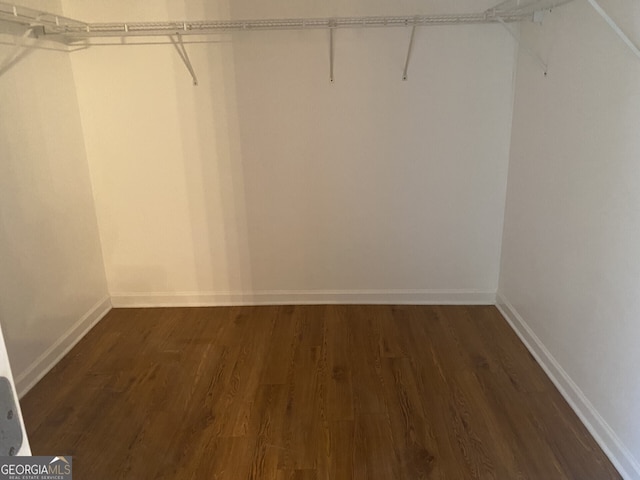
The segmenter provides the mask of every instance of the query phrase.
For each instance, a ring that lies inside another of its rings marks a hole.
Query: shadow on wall
[[[389,207],[409,193],[387,161],[391,153],[383,148],[369,154],[370,144],[384,129],[385,108],[366,108],[380,103],[379,94],[368,85],[347,85],[357,93],[355,101],[341,109],[341,96],[335,97],[335,88],[329,83],[328,32],[238,32],[219,43],[191,48],[193,63],[198,65],[200,86],[193,88],[182,65],[176,60],[178,103],[181,114],[182,140],[187,143],[185,161],[190,205],[194,261],[200,285],[212,285],[214,291],[247,292],[376,288],[372,278],[393,275],[393,271],[374,271],[380,260],[392,260],[390,252],[409,232],[392,227]],[[187,12],[187,17],[202,18],[237,17],[233,3],[228,13],[209,6],[203,11]],[[408,214],[398,207],[399,218]],[[397,184],[389,185],[389,180],[397,178]]]
[[[181,116],[180,123],[184,153],[185,177],[192,231],[194,267],[200,291],[229,292],[252,292],[251,257],[247,237],[242,150],[239,134],[238,108],[236,98],[234,66],[234,52],[230,37],[222,36],[214,43],[187,47],[192,60],[199,75],[199,87],[194,87],[184,66],[176,55],[176,66],[177,104]],[[226,13],[220,11],[220,6],[207,2],[203,9],[186,8],[185,18],[219,18]]]
[[[172,52],[179,131],[188,215],[189,245],[170,245],[191,252],[198,293],[240,293],[312,290],[492,290],[496,287],[507,156],[512,44],[497,27],[480,26],[419,30],[407,83],[401,81],[409,33],[406,29],[341,30],[336,33],[335,83],[329,83],[329,35],[327,31],[243,32],[221,37],[219,43],[186,46],[199,79],[199,87],[192,87],[189,75],[176,52]],[[170,16],[193,18],[242,18],[249,8],[248,2],[187,2],[167,7]]]

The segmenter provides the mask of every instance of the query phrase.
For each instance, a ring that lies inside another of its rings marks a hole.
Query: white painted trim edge
[[[468,290],[350,290],[341,291],[301,290],[295,291],[220,292],[134,293],[112,293],[111,299],[114,307],[119,308],[164,307],[254,305],[294,305],[317,304],[421,304],[425,305],[448,304],[461,304],[494,305],[496,297],[495,291]]]
[[[98,302],[84,315],[62,335],[59,339],[37,358],[33,363],[17,376],[15,381],[18,397],[21,398],[61,360],[112,308],[110,297],[106,296]]]
[[[625,480],[640,480],[640,465],[633,455],[599,413],[577,385],[552,355],[522,317],[500,292],[497,293],[496,305],[498,309],[571,407]]]

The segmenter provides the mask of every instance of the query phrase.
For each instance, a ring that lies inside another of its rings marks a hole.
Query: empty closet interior
[[[137,1],[25,0],[16,5],[0,2],[0,318],[18,395],[23,397],[113,308],[318,305],[495,305],[623,478],[640,480],[640,347],[640,134],[640,3],[630,0],[467,0],[311,2],[231,0]]]

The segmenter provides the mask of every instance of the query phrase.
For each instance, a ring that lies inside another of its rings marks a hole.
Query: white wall
[[[87,163],[73,78],[69,56],[65,53],[32,50],[10,69],[0,76],[0,319],[19,393],[23,393],[108,306],[107,290]],[[56,9],[53,1],[29,3],[39,8]],[[13,48],[0,45],[0,58],[4,59]],[[13,41],[13,37],[0,35],[5,40]]]
[[[513,41],[498,25],[419,29],[407,83],[401,80],[409,33],[407,29],[341,30],[336,33],[335,84],[329,83],[328,31],[244,32],[220,39],[219,44],[187,46],[201,84],[197,89],[171,46],[93,48],[72,55],[110,291],[118,304],[214,303],[245,300],[241,293],[258,294],[253,301],[379,300],[492,302],[497,285],[506,178],[512,94]],[[201,2],[89,2],[69,0],[64,3],[67,15],[92,20],[305,16],[431,12],[481,10],[494,2],[438,2],[426,7],[425,2],[267,2],[236,1],[203,7]]]
[[[545,79],[536,63],[521,53],[518,68],[499,299],[508,314],[562,386],[586,420],[630,478],[640,478],[640,377],[637,370],[640,363],[640,210],[640,63],[586,2],[575,2],[556,10],[545,19],[543,26],[525,25],[522,40],[549,60],[549,75]],[[602,0],[603,5],[636,42],[640,44],[640,5],[630,0]]]

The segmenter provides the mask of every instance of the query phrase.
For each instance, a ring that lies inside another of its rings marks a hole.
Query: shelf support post
[[[186,67],[192,77],[194,86],[198,86],[198,80],[185,47],[181,35],[177,34],[177,40],[172,36],[168,36],[171,42],[175,48]]]
[[[600,5],[596,0],[588,0],[589,3],[613,30],[627,46],[636,56],[636,57],[640,58],[640,50],[636,44],[632,41],[618,25],[606,12]]]
[[[408,69],[411,55],[413,47],[416,28],[416,27],[415,23],[412,27],[410,37],[404,68],[403,72],[403,76],[402,78],[405,82],[408,78]]]

